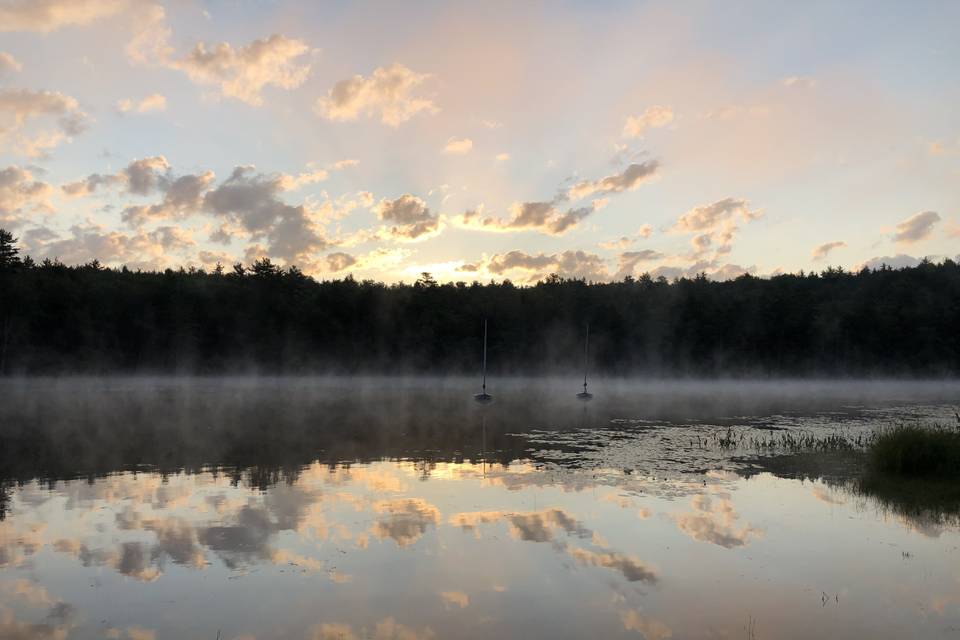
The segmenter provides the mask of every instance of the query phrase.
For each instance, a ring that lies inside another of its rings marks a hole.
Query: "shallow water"
[[[782,432],[843,433],[852,437],[900,420],[951,420],[960,387],[949,383],[679,383],[597,382],[597,400],[584,407],[566,397],[576,393],[554,382],[504,381],[494,404],[482,410],[470,403],[471,382],[459,380],[211,379],[6,380],[0,410],[0,482],[4,486],[0,530],[0,638],[344,638],[581,637],[712,638],[951,638],[960,635],[960,528],[954,513],[909,513],[851,489],[840,477],[804,481],[763,472],[763,458],[778,451],[716,447],[716,434],[730,429],[748,439]]]

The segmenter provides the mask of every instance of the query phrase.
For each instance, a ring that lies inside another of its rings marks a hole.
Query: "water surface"
[[[952,638],[960,634],[960,525],[954,511],[904,509],[854,488],[838,464],[824,478],[764,470],[776,452],[748,445],[780,433],[841,433],[851,438],[899,420],[952,420],[957,384],[878,383],[600,382],[595,402],[582,407],[559,382],[502,382],[493,405],[482,410],[470,403],[471,380],[212,379],[52,380],[3,381],[0,442],[0,638],[347,638],[628,637],[637,638]],[[741,445],[717,447],[717,435],[733,431]]]

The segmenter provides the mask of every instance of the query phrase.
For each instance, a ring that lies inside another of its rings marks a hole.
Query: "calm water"
[[[0,509],[0,639],[78,638],[341,639],[488,638],[960,638],[960,525],[955,512],[901,509],[857,491],[843,479],[847,463],[833,464],[825,478],[779,477],[763,470],[770,451],[719,448],[715,437],[731,428],[741,441],[785,433],[842,433],[851,437],[897,421],[923,419],[951,422],[960,394],[958,384],[838,383],[773,384],[596,382],[597,400],[584,407],[571,400],[577,386],[502,380],[493,405],[482,409],[471,404],[472,382],[460,380],[153,379],[145,380],[26,380],[0,382]]]

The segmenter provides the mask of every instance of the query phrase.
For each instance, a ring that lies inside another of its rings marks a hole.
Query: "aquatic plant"
[[[872,473],[912,476],[960,477],[960,429],[949,428],[942,425],[900,425],[880,432],[874,438],[869,449],[869,468]]]
[[[704,448],[711,443],[723,450],[745,449],[760,452],[778,451],[791,453],[810,452],[847,452],[860,451],[871,444],[874,436],[870,433],[853,433],[845,431],[824,434],[820,434],[805,430],[799,431],[780,430],[758,433],[753,429],[739,431],[729,426],[726,430],[715,432],[712,437],[701,441],[698,436],[697,442]]]

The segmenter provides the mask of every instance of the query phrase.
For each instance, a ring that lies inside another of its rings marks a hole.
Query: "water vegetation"
[[[903,424],[880,432],[873,437],[869,448],[868,469],[872,474],[884,474],[896,476],[949,478],[960,479],[960,424],[957,429],[939,425]]]

